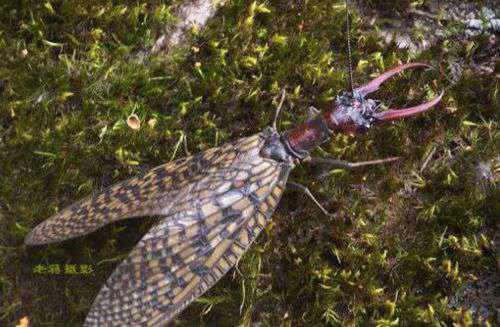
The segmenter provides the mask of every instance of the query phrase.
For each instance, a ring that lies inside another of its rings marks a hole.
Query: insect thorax
[[[293,153],[289,146],[285,143],[283,139],[279,133],[271,128],[266,128],[263,132],[263,134],[265,141],[260,151],[260,154],[262,157],[272,159],[279,162],[291,165],[294,165],[294,161],[296,158]]]

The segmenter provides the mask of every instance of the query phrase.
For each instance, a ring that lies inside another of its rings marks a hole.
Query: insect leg
[[[294,182],[288,181],[287,184],[288,185],[292,188],[303,192],[313,200],[313,201],[320,209],[324,214],[329,216],[333,216],[333,214],[326,210],[318,201],[310,191],[308,188],[308,187],[302,185]]]
[[[308,119],[312,119],[317,116],[320,112],[321,111],[312,106],[310,106],[309,108],[308,106],[307,113]]]
[[[308,162],[312,163],[323,164],[340,167],[342,168],[351,169],[360,167],[365,166],[385,163],[392,162],[396,161],[400,159],[400,157],[391,157],[383,159],[374,160],[368,161],[354,162],[350,162],[342,160],[326,158],[321,158],[313,157],[308,159]]]

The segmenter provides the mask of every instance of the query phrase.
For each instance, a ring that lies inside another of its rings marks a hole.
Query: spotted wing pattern
[[[176,205],[188,191],[192,185],[197,183],[206,176],[216,172],[220,175],[229,170],[239,154],[244,153],[254,147],[262,146],[263,135],[259,133],[251,137],[244,138],[224,145],[220,147],[207,150],[190,157],[183,158],[157,167],[147,173],[116,184],[99,194],[92,195],[62,210],[33,229],[25,238],[25,244],[47,244],[61,241],[90,233],[111,222],[127,218],[149,215],[164,215],[168,210]],[[207,188],[200,196],[211,196],[211,190]]]
[[[150,230],[112,274],[100,291],[86,319],[85,326],[121,326],[125,325],[142,326],[156,326],[165,324],[218,281],[238,260],[265,226],[277,205],[285,186],[291,166],[261,157],[259,153],[263,138],[249,138],[239,143],[240,149],[245,148],[233,160],[231,164],[215,170],[197,181],[179,189],[175,205],[168,207],[163,213],[167,216]]]

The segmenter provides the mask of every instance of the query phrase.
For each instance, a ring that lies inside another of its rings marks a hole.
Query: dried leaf
[[[131,129],[135,130],[139,130],[141,126],[141,122],[139,118],[136,114],[131,114],[127,119],[127,124]]]
[[[15,326],[17,327],[28,327],[29,325],[29,320],[27,316],[26,316],[22,318],[21,318],[18,325]]]

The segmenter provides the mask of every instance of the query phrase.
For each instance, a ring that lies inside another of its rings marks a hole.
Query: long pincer
[[[407,108],[392,108],[382,112],[374,113],[373,116],[376,120],[381,122],[395,120],[415,115],[426,111],[430,109],[438,103],[439,103],[445,91],[443,91],[433,99],[419,105]],[[411,63],[407,64],[404,64],[388,70],[364,85],[357,88],[353,91],[364,97],[369,94],[378,90],[381,85],[382,84],[392,77],[402,72],[407,69],[419,67],[432,68],[432,67],[424,63]]]

